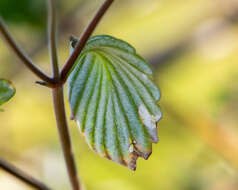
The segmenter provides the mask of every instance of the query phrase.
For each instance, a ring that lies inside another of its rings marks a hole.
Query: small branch
[[[82,35],[80,39],[73,52],[70,56],[63,68],[61,72],[60,79],[60,80],[62,84],[66,81],[68,74],[73,66],[77,58],[83,49],[86,43],[93,32],[101,19],[110,6],[113,2],[113,0],[105,0],[105,1],[100,8],[88,26]]]
[[[53,75],[55,79],[58,79],[59,77],[59,72],[58,61],[57,50],[56,45],[57,47],[56,40],[56,10],[55,0],[49,0],[48,7],[48,17],[49,39],[49,46],[51,58],[52,67],[53,71]]]
[[[75,190],[80,190],[80,185],[79,180],[77,175],[77,171],[75,161],[73,155],[70,134],[67,122],[65,110],[64,96],[63,92],[63,88],[61,85],[57,85],[54,89],[52,89],[53,98],[55,115],[57,123],[58,131],[62,148],[67,168],[68,174],[72,189]],[[59,75],[60,77],[58,62],[57,54],[56,41],[56,13],[55,0],[49,0],[49,15],[48,19],[49,27],[49,38],[50,42],[49,42],[52,66],[53,70],[53,75],[56,80],[59,81]]]
[[[30,58],[28,57],[27,56],[16,43],[7,30],[7,29],[1,18],[0,19],[0,34],[1,32],[6,41],[13,51],[18,56],[25,66],[29,69],[36,75],[44,81],[48,83],[53,84],[55,83],[54,79],[48,76],[35,65],[34,64]]]
[[[19,179],[28,185],[29,185],[39,190],[50,190],[50,188],[46,186],[46,185],[29,175],[17,168],[13,165],[4,160],[5,159],[0,158],[0,168],[1,168],[12,175]]]

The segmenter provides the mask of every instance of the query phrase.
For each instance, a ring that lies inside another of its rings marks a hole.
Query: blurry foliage
[[[4,79],[0,79],[0,106],[10,100],[14,95],[16,91],[14,87],[13,86],[10,81]]]
[[[20,4],[18,0],[1,0],[0,3],[0,14],[6,21],[11,22],[17,24],[22,24],[20,23],[28,24],[34,27],[41,28],[45,26],[46,22],[46,4],[44,0],[20,0]]]

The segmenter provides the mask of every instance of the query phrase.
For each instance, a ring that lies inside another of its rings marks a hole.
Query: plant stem
[[[79,190],[80,186],[77,174],[76,166],[73,155],[70,134],[68,127],[65,110],[64,96],[63,92],[63,88],[62,86],[58,86],[52,90],[54,106],[56,120],[57,122],[58,131],[62,148],[67,168],[68,174],[70,180],[71,186],[73,190]],[[50,44],[49,42],[51,59],[53,71],[53,75],[56,80],[59,80],[59,75],[60,77],[58,63],[56,43],[56,11],[55,0],[50,0],[49,3],[49,16],[48,20],[49,26],[49,36]]]
[[[58,87],[53,89],[52,88],[53,93],[54,107],[55,113],[58,129],[60,140],[64,155],[65,161],[66,161],[67,169],[71,184],[73,190],[80,190],[80,184],[77,175],[76,165],[74,159],[72,150],[72,146],[70,138],[70,135],[67,123],[65,112],[64,100],[63,91],[63,87]]]
[[[113,0],[105,0],[105,1],[99,9],[88,26],[83,33],[73,52],[70,56],[63,68],[60,75],[60,80],[62,84],[66,81],[68,74],[73,66],[77,58],[83,49],[86,43],[93,32],[101,19],[110,6],[113,2]]]
[[[32,61],[22,50],[16,43],[12,37],[11,36],[1,18],[0,19],[0,31],[8,44],[16,55],[17,55],[25,66],[29,69],[37,76],[44,81],[50,84],[54,84],[55,82],[56,81],[52,78],[48,76],[35,65]]]
[[[51,189],[44,184],[38,180],[27,174],[21,170],[17,168],[13,165],[1,158],[0,159],[0,168],[1,168],[12,175],[19,179],[28,185],[29,185],[39,190],[49,190]]]
[[[59,77],[59,70],[58,61],[57,50],[56,45],[57,47],[56,38],[56,10],[55,0],[49,0],[48,7],[48,24],[49,32],[48,30],[49,36],[49,46],[51,58],[52,67],[53,71],[53,76],[57,81]]]
[[[35,65],[33,63],[30,58],[28,58],[10,35],[5,26],[2,20],[0,18],[0,31],[3,35],[7,42],[15,53],[30,70],[45,82],[37,82],[53,88],[52,89],[55,115],[61,144],[63,151],[68,173],[71,184],[72,190],[80,190],[81,188],[77,174],[76,166],[73,155],[70,134],[68,126],[66,117],[64,100],[63,85],[67,78],[68,74],[85,45],[87,41],[95,29],[97,25],[103,16],[110,6],[114,0],[105,0],[105,1],[96,14],[86,29],[71,55],[60,73],[59,72],[56,43],[56,25],[55,0],[50,0],[49,5],[49,16],[48,20],[49,26],[49,30],[50,52],[53,71],[53,78],[50,77],[43,72]],[[13,166],[8,164],[1,159],[0,166],[7,171],[25,182],[41,190],[50,190],[45,185],[41,183],[17,169]]]

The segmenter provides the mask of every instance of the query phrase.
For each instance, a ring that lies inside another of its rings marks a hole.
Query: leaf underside
[[[5,103],[11,99],[14,95],[16,91],[14,87],[13,86],[10,81],[4,79],[0,79],[0,105],[1,105]]]
[[[136,170],[136,161],[139,156],[147,160],[152,151],[152,143],[158,143],[157,128],[157,123],[161,117],[161,111],[157,104],[160,97],[160,93],[158,88],[152,81],[152,72],[147,62],[137,54],[135,49],[127,43],[123,41],[110,36],[102,35],[90,38],[81,54],[78,58],[68,78],[68,97],[71,108],[72,118],[75,119],[89,146],[96,152],[102,156],[126,166],[133,170]],[[73,42],[71,48],[73,49]]]

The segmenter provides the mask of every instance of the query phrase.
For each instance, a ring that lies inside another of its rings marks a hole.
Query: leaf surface
[[[89,146],[96,152],[102,156],[126,166],[133,170],[136,170],[136,161],[139,156],[147,159],[150,155],[152,151],[152,143],[158,143],[157,128],[157,123],[161,117],[161,112],[157,102],[160,97],[160,92],[158,88],[152,81],[152,72],[148,63],[141,57],[137,54],[135,49],[130,45],[123,41],[107,35],[101,35],[90,38],[81,54],[78,58],[68,78],[68,98],[70,103],[72,118],[75,119]],[[73,50],[76,41],[71,44],[71,50]]]
[[[13,86],[10,81],[4,79],[0,79],[0,105],[1,105],[5,103],[11,99],[14,95],[16,91],[14,87]]]

